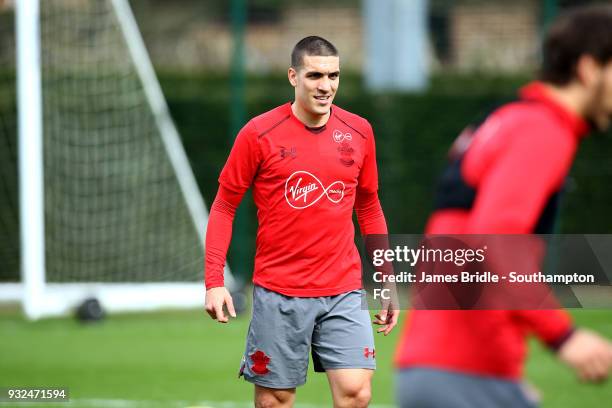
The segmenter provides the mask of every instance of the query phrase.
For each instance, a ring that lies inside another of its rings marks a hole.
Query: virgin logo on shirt
[[[351,133],[344,133],[339,130],[334,130],[333,134],[333,138],[335,142],[340,143],[344,141],[345,140],[352,140],[352,136]]]
[[[339,203],[344,196],[345,184],[341,181],[335,181],[326,187],[323,184],[316,176],[306,171],[296,171],[288,178],[285,184],[285,197],[287,202],[292,208],[299,209],[308,208],[316,203],[324,197],[333,203]]]

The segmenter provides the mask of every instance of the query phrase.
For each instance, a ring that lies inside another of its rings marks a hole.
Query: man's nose
[[[331,91],[331,82],[328,77],[323,77],[319,82],[318,84],[318,88],[320,91],[327,92]]]

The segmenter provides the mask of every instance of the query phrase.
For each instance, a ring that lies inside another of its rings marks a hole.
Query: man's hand
[[[221,323],[228,323],[229,319],[224,313],[223,308],[225,304],[231,317],[236,317],[235,311],[231,295],[225,287],[214,287],[206,291],[205,304],[205,309],[212,319],[214,319]]]
[[[379,313],[375,315],[376,319],[372,322],[377,325],[383,326],[377,329],[377,333],[383,332],[386,337],[389,334],[397,324],[400,312],[397,292],[394,283],[385,283],[384,287],[391,290],[391,295],[386,299],[381,299],[381,309]]]
[[[595,382],[600,382],[606,380],[612,367],[612,344],[606,339],[593,332],[587,330],[579,329],[574,332],[571,336],[561,347],[558,352],[559,359],[574,369],[577,375],[582,381]]]

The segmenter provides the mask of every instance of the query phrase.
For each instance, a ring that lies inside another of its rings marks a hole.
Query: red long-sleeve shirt
[[[291,105],[287,103],[253,119],[240,131],[226,164],[219,178],[220,186],[211,210],[206,238],[205,281],[207,288],[223,285],[223,267],[231,236],[231,231],[235,210],[246,190],[252,186],[254,200],[257,208],[258,226],[253,283],[288,296],[310,297],[334,295],[362,287],[360,258],[354,243],[353,209],[355,209],[362,234],[387,234],[387,228],[377,194],[378,184],[374,138],[371,126],[365,119],[333,106],[329,120],[322,128],[308,128],[293,115]]]
[[[543,84],[535,82],[522,89],[520,101],[506,105],[494,112],[478,130],[461,163],[460,172],[465,184],[475,190],[475,196],[471,208],[442,208],[432,214],[425,229],[427,234],[525,234],[534,232],[549,200],[560,189],[573,161],[580,139],[588,131],[587,122],[554,101]],[[409,314],[396,352],[395,363],[400,368],[420,366],[513,379],[521,378],[526,351],[526,335],[533,334],[552,348],[558,347],[573,329],[569,315],[564,310],[503,310],[471,311],[415,310]]]

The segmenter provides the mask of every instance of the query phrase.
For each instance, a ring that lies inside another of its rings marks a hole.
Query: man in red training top
[[[476,130],[469,146],[448,168],[438,193],[435,212],[431,215],[426,228],[426,234],[512,234],[551,233],[556,200],[573,161],[579,143],[591,126],[602,130],[607,128],[612,114],[612,6],[598,6],[574,10],[556,21],[545,38],[541,81],[529,84],[520,91],[520,99],[497,110]],[[537,403],[527,397],[520,385],[526,352],[526,336],[533,334],[546,345],[584,381],[601,381],[607,377],[612,363],[612,347],[608,341],[589,331],[575,328],[569,315],[564,310],[499,310],[479,311],[413,310],[408,317],[396,352],[397,394],[401,407],[437,408],[500,407],[534,407]]]
[[[366,407],[370,399],[370,383],[375,364],[375,349],[368,311],[362,308],[361,262],[354,241],[352,214],[355,209],[362,234],[387,234],[387,227],[377,194],[378,180],[373,130],[367,121],[332,104],[339,84],[339,59],[337,49],[324,38],[312,36],[299,40],[292,53],[288,78],[295,91],[295,102],[284,104],[249,121],[240,132],[219,178],[219,189],[211,209],[206,238],[205,280],[206,286],[206,310],[214,320],[228,322],[223,306],[234,316],[231,297],[223,285],[223,271],[235,211],[246,190],[252,186],[259,222],[255,256],[253,313],[240,373],[255,386],[255,406],[260,407],[291,407],[295,398],[295,388],[305,383],[311,348],[315,371],[326,371],[336,407]],[[398,312],[386,306],[375,321],[387,335],[397,322]]]

